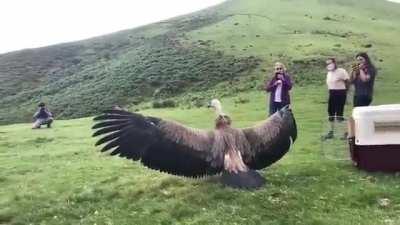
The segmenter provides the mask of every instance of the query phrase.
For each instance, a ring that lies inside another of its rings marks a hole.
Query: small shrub
[[[337,20],[331,17],[327,16],[323,17],[323,20],[333,21],[337,21]]]
[[[235,99],[234,102],[236,104],[244,104],[249,102],[251,101],[247,98],[239,97]]]
[[[154,101],[152,105],[154,109],[155,108],[167,108],[171,107],[172,108],[177,106],[176,102],[174,100],[168,99],[166,100],[162,100]]]
[[[207,102],[203,99],[195,99],[197,100],[193,101],[193,105],[198,108],[203,107],[207,104],[204,102]]]

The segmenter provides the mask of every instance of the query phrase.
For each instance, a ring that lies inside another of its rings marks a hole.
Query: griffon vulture
[[[92,127],[97,130],[92,136],[105,135],[97,141],[96,146],[106,143],[101,152],[110,150],[111,154],[140,162],[149,168],[176,175],[195,178],[211,175],[222,174],[221,182],[229,186],[237,188],[258,188],[264,184],[264,178],[255,171],[265,168],[283,157],[288,151],[292,142],[297,138],[297,130],[295,120],[291,111],[288,107],[283,108],[258,125],[252,127],[240,129],[231,127],[231,118],[223,113],[219,101],[215,98],[209,105],[214,109],[217,115],[215,122],[215,129],[210,131],[191,128],[175,122],[120,110],[109,110],[93,119],[98,122]]]

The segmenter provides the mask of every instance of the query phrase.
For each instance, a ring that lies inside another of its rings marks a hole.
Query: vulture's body
[[[211,131],[189,128],[178,123],[153,117],[148,117],[135,113],[118,110],[110,110],[93,120],[99,121],[92,129],[98,129],[93,136],[104,135],[95,145],[106,144],[101,151],[111,151],[111,155],[118,155],[136,161],[140,160],[147,167],[175,175],[195,178],[223,173],[221,179],[224,184],[234,187],[243,188],[258,188],[264,183],[264,179],[255,171],[267,167],[278,160],[287,153],[292,142],[296,139],[297,133],[295,121],[290,109],[286,107],[258,125],[250,128],[238,129],[231,127],[231,119],[223,113],[218,106],[217,111],[216,128]]]

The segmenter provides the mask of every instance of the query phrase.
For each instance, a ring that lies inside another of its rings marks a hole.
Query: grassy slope
[[[268,74],[274,61],[281,61],[287,64],[289,69],[296,81],[297,86],[319,88],[323,93],[325,76],[324,69],[324,61],[326,57],[337,57],[341,65],[349,69],[355,54],[361,51],[368,51],[379,70],[378,87],[376,91],[377,99],[376,103],[389,102],[397,102],[396,96],[391,94],[400,88],[400,81],[396,76],[400,66],[397,61],[400,44],[397,37],[400,32],[400,20],[399,5],[383,1],[367,0],[360,4],[356,1],[346,1],[338,0],[334,1],[320,0],[298,1],[285,0],[265,1],[260,0],[242,1],[232,0],[220,10],[227,18],[217,23],[189,32],[184,42],[190,45],[199,41],[208,41],[211,48],[218,49],[237,56],[254,56],[262,59],[261,66],[231,84],[223,83],[218,86],[217,91],[202,92],[193,96],[201,95],[211,97],[216,95],[224,96],[257,89]],[[369,44],[372,48],[364,48]],[[192,96],[189,92],[187,100]]]
[[[270,68],[272,62],[278,60],[286,62],[294,73],[297,84],[310,84],[318,85],[323,83],[322,63],[325,56],[337,55],[340,60],[347,60],[360,50],[368,50],[376,60],[382,59],[394,64],[396,58],[388,54],[389,50],[398,49],[399,43],[394,42],[399,32],[398,24],[399,16],[396,4],[370,0],[361,5],[354,1],[335,1],[319,0],[297,1],[250,1],[233,0],[213,8],[159,23],[83,41],[30,50],[16,52],[0,55],[0,124],[15,122],[29,121],[39,99],[48,102],[58,118],[73,118],[91,115],[98,111],[115,104],[127,106],[156,99],[162,99],[178,96],[187,104],[196,105],[215,93],[203,93],[211,89],[221,95],[231,95],[241,91],[255,90],[265,75],[265,68]],[[372,44],[372,48],[365,49],[362,45]],[[198,91],[202,94],[191,94]]]
[[[247,192],[228,189],[207,180],[193,181],[150,171],[137,164],[99,154],[93,146],[94,141],[90,137],[91,119],[84,119],[56,122],[54,129],[31,131],[28,124],[23,124],[0,127],[0,224],[210,224],[400,224],[400,188],[397,175],[371,174],[358,171],[352,167],[348,161],[332,161],[322,157],[319,137],[325,116],[325,89],[323,85],[296,87],[293,93],[293,107],[298,121],[299,137],[293,150],[283,160],[262,172],[269,181],[267,187],[255,192]],[[212,39],[215,46],[241,56],[256,50],[268,66],[280,56],[286,63],[335,53],[334,44],[340,44],[345,56],[359,50],[361,44],[370,43],[374,46],[369,50],[376,59],[383,59],[383,63],[375,60],[380,68],[380,76],[376,84],[376,96],[374,104],[399,102],[396,93],[399,89],[400,79],[396,76],[400,68],[397,62],[400,45],[398,38],[400,31],[398,26],[400,18],[397,5],[383,2],[375,6],[370,6],[371,1],[360,6],[370,9],[357,9],[356,1],[335,1],[343,4],[339,7],[331,1],[282,1],[271,1],[267,3],[255,0],[250,2],[232,1],[226,12],[256,13],[280,20],[263,27],[264,22],[250,23],[262,18],[237,15],[198,31],[190,33],[187,42]],[[241,127],[253,124],[265,117],[265,95],[260,91],[247,91],[222,100],[228,112],[232,115],[235,125]],[[213,115],[204,109],[194,109],[145,110],[144,113],[177,120],[194,127],[211,128]],[[337,26],[342,33],[351,31],[359,35],[364,34],[362,38],[341,38],[330,35],[310,35],[313,30],[335,30]],[[251,39],[253,47],[242,50],[249,42],[242,34],[250,35],[250,30],[254,30],[254,35],[260,35],[260,39]],[[264,73],[254,71],[255,81],[245,79],[240,85],[253,82],[260,84]],[[315,80],[323,80],[324,73],[321,65],[313,67],[313,76],[321,76]],[[346,22],[323,20],[326,15],[335,18],[335,13],[339,19],[344,14]],[[381,206],[378,201],[383,198],[391,199],[389,206]],[[244,104],[234,104],[239,98],[251,100]],[[286,11],[285,17],[274,14],[279,11]],[[330,7],[340,10],[333,13],[326,11]],[[225,92],[221,84],[220,91],[217,95]],[[292,34],[294,30],[299,30],[301,34]],[[291,68],[301,65],[294,63]],[[240,46],[231,49],[231,45]],[[228,86],[233,90],[237,86]]]
[[[115,104],[124,106],[154,99],[170,97],[192,90],[200,91],[212,87],[219,82],[242,76],[259,65],[259,59],[252,57],[240,58],[208,47],[200,48],[191,44],[183,46],[180,39],[184,39],[187,32],[209,25],[224,19],[223,15],[216,14],[218,6],[210,9],[166,21],[87,40],[42,48],[8,53],[0,56],[0,121],[0,125],[14,122],[29,121],[38,101],[45,101],[50,105],[57,118],[75,118],[92,115],[97,112]]]
[[[255,192],[241,191],[225,188],[208,180],[193,180],[176,177],[148,170],[136,163],[100,154],[93,146],[94,141],[90,136],[91,118],[66,121],[57,121],[53,129],[46,129],[31,131],[28,124],[24,124],[1,127],[0,152],[0,224],[176,224],[335,224],[339,225],[354,224],[373,225],[382,224],[399,224],[400,188],[397,175],[371,174],[358,171],[347,161],[331,161],[322,156],[319,139],[321,131],[321,120],[324,116],[324,105],[320,103],[323,99],[317,90],[295,90],[294,107],[297,117],[300,137],[291,152],[278,163],[261,172],[268,180],[267,186]],[[223,99],[226,110],[233,116],[235,125],[241,127],[251,125],[265,117],[264,96],[261,92],[243,93],[242,98],[251,98],[251,102],[245,104],[235,105],[232,98]],[[194,127],[207,128],[212,127],[213,114],[205,109],[171,109],[169,110],[148,110],[143,113],[177,120]],[[379,201],[383,198],[391,199],[388,206],[380,206]]]

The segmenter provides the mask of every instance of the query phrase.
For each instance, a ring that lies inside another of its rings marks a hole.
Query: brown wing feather
[[[211,147],[213,143],[214,133],[213,131],[205,131],[200,129],[190,128],[176,122],[163,120],[159,124],[158,126],[165,136],[167,138],[178,143],[192,148],[197,151],[206,151],[210,150],[210,145]]]
[[[250,128],[243,129],[243,132],[250,146],[250,151],[243,151],[242,154],[245,162],[251,169],[261,169],[267,167],[281,158],[287,153],[291,145],[297,137],[297,129],[294,117],[291,111],[287,106],[271,116],[260,124]]]
[[[95,145],[106,143],[102,150],[105,151],[111,150],[111,154],[134,160],[139,160],[146,166],[150,168],[177,175],[192,177],[197,177],[205,175],[212,175],[220,172],[223,167],[223,149],[219,148],[212,148],[215,144],[214,132],[190,128],[175,122],[168,121],[153,117],[146,117],[136,113],[131,113],[124,111],[113,110],[108,112],[93,119],[99,122],[93,126],[99,130],[94,133],[94,136],[105,134]]]

